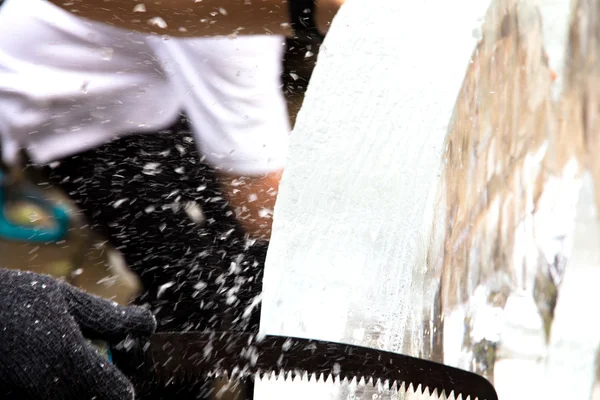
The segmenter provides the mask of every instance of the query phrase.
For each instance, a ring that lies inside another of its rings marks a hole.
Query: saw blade
[[[387,389],[412,390],[444,395],[483,400],[497,400],[497,394],[489,381],[480,375],[419,358],[359,346],[300,338],[269,336],[257,339],[256,335],[231,332],[187,332],[183,333],[158,333],[150,337],[143,350],[144,363],[138,363],[138,370],[145,370],[145,381],[152,380],[164,385],[183,384],[197,381],[203,378],[220,377],[243,379],[256,377],[260,379],[277,377],[292,381],[299,378],[317,381],[346,382],[360,382],[383,387]]]
[[[453,394],[446,396],[445,394],[431,393],[427,390],[421,391],[421,387],[415,389],[402,384],[401,387],[380,385],[373,382],[343,381],[317,381],[304,377],[291,380],[280,377],[264,377],[256,380],[254,388],[254,399],[266,400],[279,399],[294,400],[317,399],[333,399],[340,400],[344,399],[365,400],[403,400],[407,399],[414,400],[453,400],[457,399]],[[219,389],[226,388],[230,390],[243,389],[245,385],[239,385],[234,381],[227,381]],[[459,399],[466,400],[462,395]]]

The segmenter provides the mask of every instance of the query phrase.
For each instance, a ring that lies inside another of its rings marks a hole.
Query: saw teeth
[[[342,377],[331,374],[326,375],[321,373],[318,377],[314,374],[301,373],[290,371],[282,371],[278,373],[271,371],[271,373],[263,373],[256,376],[259,380],[268,382],[270,380],[277,381],[282,380],[290,383],[300,381],[318,383],[325,383],[351,386],[349,385],[367,386],[372,388],[376,388],[381,391],[396,391],[402,393],[413,393],[422,395],[426,395],[434,399],[441,399],[445,398],[459,400],[479,400],[469,397],[471,396],[463,397],[461,393],[457,395],[454,391],[447,392],[444,390],[440,391],[436,388],[432,389],[419,383],[407,383],[403,382],[399,385],[397,381],[382,380],[380,379],[376,380],[372,377],[367,377],[363,376],[359,377]]]
[[[432,390],[428,387],[416,382],[403,382],[375,379],[369,376],[349,376],[329,374],[309,374],[303,371],[287,371],[283,370],[277,371],[271,370],[265,371],[251,372],[246,368],[233,368],[233,369],[221,370],[217,373],[207,371],[203,373],[194,372],[194,377],[196,380],[200,377],[204,377],[208,379],[223,378],[243,381],[250,379],[256,379],[264,382],[281,380],[291,383],[300,381],[318,383],[320,382],[335,385],[349,385],[367,386],[372,388],[376,388],[381,391],[389,391],[403,393],[413,393],[422,395],[426,395],[434,399],[477,400],[485,400],[463,395],[452,390],[448,392],[444,390],[440,391],[436,388]],[[167,380],[163,381],[165,386],[169,386],[175,384],[189,382],[191,378],[183,374],[174,374]]]

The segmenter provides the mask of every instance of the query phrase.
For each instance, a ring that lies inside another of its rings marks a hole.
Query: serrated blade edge
[[[391,387],[411,387],[422,392],[426,390],[449,396],[453,394],[457,397],[484,400],[498,400],[497,394],[490,382],[480,375],[427,360],[365,347],[322,341],[290,337],[268,336],[258,341],[254,335],[229,332],[186,332],[182,333],[158,333],[151,337],[144,353],[147,368],[150,363],[153,377],[162,384],[193,382],[201,378],[222,376],[230,378],[243,379],[257,377],[262,380],[266,375],[282,376],[285,380],[308,375],[316,380],[361,381]]]

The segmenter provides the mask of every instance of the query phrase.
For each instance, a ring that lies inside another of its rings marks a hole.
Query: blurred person
[[[254,304],[252,296],[228,289],[218,277],[221,271],[206,271],[206,257],[213,257],[216,264],[224,255],[211,253],[210,243],[226,239],[235,226],[227,229],[220,239],[209,239],[187,211],[187,205],[201,199],[203,206],[229,207],[252,240],[267,241],[270,234],[270,216],[285,159],[289,128],[279,85],[282,37],[264,36],[265,32],[286,35],[310,22],[305,30],[310,36],[326,32],[328,22],[341,4],[341,0],[318,0],[314,8],[301,0],[288,3],[279,1],[261,2],[261,8],[235,2],[204,1],[191,6],[178,1],[132,7],[119,1],[57,2],[58,7],[44,0],[6,0],[0,11],[0,130],[3,159],[8,166],[17,163],[19,150],[25,148],[36,166],[44,165],[48,178],[71,196],[94,226],[104,231],[150,290],[146,295],[162,329],[224,328],[240,317],[217,311]],[[85,297],[70,297],[71,289],[49,278],[1,270],[0,291],[4,303],[33,282],[43,281],[52,297],[34,296],[43,305],[30,311],[25,300],[0,317],[14,345],[14,355],[0,368],[0,383],[13,378],[12,392],[33,399],[79,399],[85,393],[102,398],[132,398],[130,383],[112,368],[97,376],[97,358],[79,358],[77,363],[48,363],[38,357],[46,353],[65,360],[83,349],[83,337],[70,321],[66,328],[76,336],[45,337],[40,329],[30,327],[31,320],[49,323],[60,317],[80,324],[81,311],[74,306]],[[146,315],[138,318],[143,327],[128,322],[128,311],[112,317],[119,333],[149,333],[154,330]],[[228,283],[260,282],[255,262],[230,256],[243,267]],[[178,306],[188,318],[190,308],[206,312],[198,325],[182,326],[170,317]],[[226,292],[227,302],[210,299],[202,289],[214,285],[213,292]],[[199,196],[211,182],[221,187],[223,196]],[[191,121],[192,135],[185,134],[186,126],[176,122],[182,109]],[[65,378],[77,376],[78,390],[66,391]],[[201,39],[197,36],[226,35],[235,32],[239,37],[234,40],[227,38]],[[238,236],[231,244],[244,251],[249,245]],[[23,346],[30,339],[41,348],[28,353]],[[42,369],[29,375],[25,358]],[[67,309],[77,315],[63,316]],[[164,38],[149,33],[169,34]],[[41,379],[53,375],[57,380]],[[163,134],[145,135],[162,130]],[[48,351],[59,346],[60,352]]]
[[[44,164],[94,148],[120,136],[169,128],[183,109],[191,123],[196,143],[208,163],[219,169],[226,192],[233,203],[243,201],[248,213],[239,220],[250,234],[260,239],[269,238],[270,214],[260,214],[260,210],[273,208],[274,196],[261,196],[264,184],[275,190],[286,155],[289,123],[280,81],[285,38],[280,35],[260,35],[212,38],[166,38],[141,34],[86,20],[67,12],[44,0],[7,0],[0,14],[0,118],[5,162],[12,163],[16,148],[25,147],[35,163]],[[242,176],[249,177],[244,188],[230,189],[230,175],[234,180]],[[257,192],[258,200],[250,204],[236,193]]]
[[[278,35],[247,35],[236,38],[216,37],[169,38],[139,33],[84,19],[43,0],[7,0],[0,10],[0,132],[4,162],[15,165],[20,150],[25,149],[36,165],[53,164],[48,177],[76,202],[95,229],[103,233],[124,256],[129,266],[140,276],[146,292],[141,300],[150,301],[156,312],[164,308],[159,321],[161,326],[173,321],[174,300],[168,296],[174,290],[186,297],[185,289],[173,283],[189,280],[190,270],[197,270],[200,264],[219,264],[206,260],[199,260],[210,246],[184,211],[161,213],[170,193],[177,191],[183,205],[198,200],[197,190],[207,172],[195,165],[183,165],[190,154],[192,163],[202,161],[213,168],[216,181],[210,187],[219,187],[242,228],[253,238],[265,241],[269,237],[271,213],[286,153],[290,127],[280,82],[285,37]],[[193,140],[177,144],[182,126],[172,129],[183,109],[191,123]],[[172,284],[172,289],[158,300],[158,291]],[[164,129],[175,134],[146,135]],[[146,167],[162,163],[160,169],[149,171]],[[148,161],[140,153],[148,154],[157,149]],[[127,199],[131,204],[115,205]],[[170,159],[160,155],[171,152]],[[140,161],[130,165],[128,159]]]

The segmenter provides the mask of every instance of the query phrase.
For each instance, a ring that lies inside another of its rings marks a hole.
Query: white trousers
[[[45,163],[92,148],[124,134],[155,131],[172,125],[182,109],[188,114],[201,154],[213,165],[239,174],[261,174],[282,168],[286,155],[290,127],[280,81],[284,41],[282,36],[261,36],[179,39],[145,35],[82,19],[62,10],[44,0],[7,0],[0,10],[0,134],[2,138],[4,156],[9,162],[17,147],[27,147],[35,161]]]

